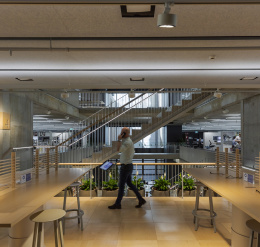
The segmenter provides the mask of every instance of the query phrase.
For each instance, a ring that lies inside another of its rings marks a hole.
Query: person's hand
[[[121,141],[122,139],[122,135],[120,133],[118,136],[118,141]]]

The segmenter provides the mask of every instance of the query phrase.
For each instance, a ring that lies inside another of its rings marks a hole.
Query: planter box
[[[170,195],[170,190],[164,191],[152,190],[151,193],[153,197],[169,197]]]
[[[90,197],[90,191],[80,190],[79,196],[82,197]],[[97,191],[96,190],[92,190],[92,197],[97,197]]]
[[[135,192],[134,194],[133,190],[128,189],[127,192],[127,197],[136,197]],[[143,189],[138,191],[140,192],[138,193],[140,193],[142,197],[145,197],[145,190]]]
[[[102,197],[117,197],[118,193],[118,189],[113,191],[102,190]]]
[[[55,197],[64,197],[64,191],[62,191],[58,193]],[[67,191],[67,197],[72,197],[72,191],[68,190]]]
[[[196,190],[189,191],[185,190],[183,192],[183,196],[186,197],[195,197],[195,192]],[[182,190],[178,190],[178,196],[181,197],[182,195]]]

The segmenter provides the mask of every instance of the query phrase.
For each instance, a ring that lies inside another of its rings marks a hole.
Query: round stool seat
[[[260,223],[257,221],[253,219],[246,221],[246,224],[248,228],[256,232],[260,233]]]
[[[79,182],[75,182],[71,184],[70,187],[74,187],[79,186],[82,184]]]
[[[30,220],[34,222],[44,223],[47,222],[54,221],[60,219],[65,216],[66,212],[64,210],[60,209],[46,209],[48,210],[44,210],[37,212],[30,216]]]

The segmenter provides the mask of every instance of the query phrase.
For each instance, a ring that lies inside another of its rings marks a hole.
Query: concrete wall
[[[0,159],[5,159],[10,158],[12,148],[19,147],[25,147],[32,146],[33,142],[33,105],[31,101],[23,94],[18,94],[2,93],[0,96],[0,111],[10,113],[11,118],[10,121],[10,130],[0,130]],[[17,150],[17,154],[20,158],[21,170],[27,169],[32,167],[32,149]]]
[[[215,162],[215,152],[213,151],[209,151],[202,149],[197,148],[197,149],[186,147],[181,146],[180,149],[180,159],[184,160],[191,163],[194,162],[194,163],[199,162],[199,163],[204,162]]]
[[[249,167],[254,168],[255,166],[255,157],[259,157],[260,147],[260,96],[254,96],[254,97],[244,100],[242,104],[241,129],[241,135],[242,155],[243,165]]]

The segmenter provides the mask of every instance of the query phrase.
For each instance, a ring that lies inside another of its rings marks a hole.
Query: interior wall
[[[33,103],[23,94],[18,94],[2,93],[0,96],[0,111],[3,112],[10,113],[10,130],[0,130],[0,159],[5,159],[10,158],[13,148],[18,147],[28,147],[33,145]],[[23,149],[16,152],[20,159],[21,170],[27,169],[32,167],[33,161],[32,155],[34,150],[32,149]]]
[[[259,157],[260,147],[260,113],[259,109],[260,105],[260,96],[258,95],[247,99],[242,102],[241,129],[241,135],[242,155],[243,165],[248,167],[255,168],[255,157]]]

